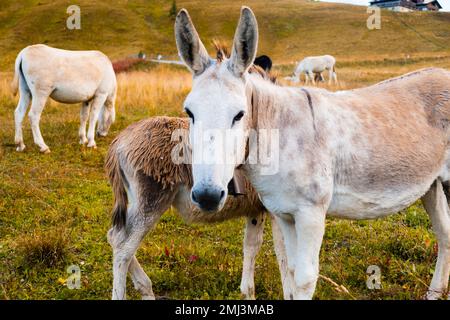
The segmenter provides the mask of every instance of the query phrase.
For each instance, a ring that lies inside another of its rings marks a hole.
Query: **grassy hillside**
[[[403,57],[407,55],[424,55],[437,52],[450,53],[450,13],[421,13],[399,14],[383,10],[382,17],[382,29],[371,31],[366,28],[367,15],[365,7],[294,0],[266,1],[262,0],[237,1],[200,0],[177,0],[178,8],[184,7],[189,10],[200,33],[207,47],[211,49],[211,39],[218,38],[231,41],[239,12],[240,6],[244,3],[254,10],[258,18],[260,29],[260,52],[271,55],[277,63],[297,60],[306,55],[329,53],[337,56],[342,60],[352,59],[356,56],[368,58],[373,57]],[[12,64],[18,51],[29,44],[42,43],[69,49],[100,49],[115,59],[142,50],[150,54],[176,55],[173,31],[173,19],[168,15],[172,0],[135,0],[95,1],[81,0],[77,2],[81,9],[81,30],[70,30],[66,29],[67,8],[73,2],[66,0],[26,0],[22,1],[2,0],[0,4],[0,70],[12,70]]]
[[[151,55],[159,54],[176,56],[173,33],[173,21],[168,16],[171,0],[77,1],[82,11],[82,30],[70,31],[65,28],[66,9],[73,1],[54,0],[0,0],[0,299],[109,299],[112,290],[111,250],[106,240],[112,204],[112,193],[103,171],[104,156],[112,139],[128,125],[140,119],[161,114],[183,116],[181,105],[191,86],[191,76],[183,67],[146,65],[147,70],[118,74],[117,120],[106,139],[97,139],[98,150],[89,150],[78,144],[79,106],[48,102],[41,120],[42,135],[53,152],[42,156],[33,144],[28,118],[24,122],[25,153],[15,153],[13,112],[18,100],[9,93],[12,67],[17,52],[26,45],[39,42],[70,49],[101,49],[114,60],[142,50]],[[260,52],[273,56],[280,75],[288,75],[293,69],[293,61],[312,54],[330,53],[337,55],[339,86],[319,85],[331,90],[360,87],[423,67],[434,66],[450,68],[450,13],[415,13],[403,15],[382,11],[382,30],[370,31],[366,28],[367,15],[363,7],[290,0],[273,1],[254,0],[244,2],[253,8],[260,24]],[[423,296],[434,272],[437,245],[428,219],[420,201],[400,214],[376,221],[352,221],[328,219],[321,257],[321,272],[315,299],[418,299]],[[187,225],[170,209],[145,239],[137,257],[153,282],[155,294],[160,298],[231,299],[239,298],[239,285],[242,262],[243,219],[213,225]],[[239,13],[240,1],[179,1],[177,6],[188,8],[208,48],[213,38],[231,40]],[[277,299],[282,297],[280,280],[268,227],[256,266],[256,294],[258,298]],[[382,290],[369,290],[366,285],[368,265],[380,265],[382,274]],[[82,289],[72,291],[66,286],[67,266],[75,264],[81,268]],[[129,298],[139,298],[129,280]],[[345,287],[348,294],[327,279]]]
[[[182,117],[181,103],[191,87],[191,78],[187,71],[167,66],[156,66],[149,72],[137,71],[118,75],[117,121],[113,125],[108,137],[97,140],[98,149],[90,150],[78,144],[79,106],[49,102],[42,116],[41,129],[45,140],[53,152],[46,155],[39,154],[38,148],[33,145],[29,121],[24,120],[24,136],[27,147],[24,153],[15,153],[13,112],[16,100],[10,96],[8,80],[0,79],[0,230],[0,299],[110,299],[112,286],[111,250],[106,238],[112,206],[112,192],[104,174],[103,162],[109,143],[124,128],[137,120],[160,114]],[[315,297],[319,299],[420,299],[424,294],[433,274],[437,248],[428,217],[419,202],[399,214],[375,221],[353,221],[328,219],[321,256],[321,275]],[[244,223],[242,219],[211,225],[187,225],[170,209],[144,240],[136,256],[153,282],[155,295],[172,299],[236,299],[240,297],[239,285],[242,268],[242,246]],[[262,249],[257,257],[255,278],[256,294],[259,299],[282,299],[281,285],[268,222]],[[408,65],[389,70],[379,67],[375,73],[369,68],[347,67],[344,79],[357,75],[360,83],[349,81],[349,87],[384,79],[389,72],[399,72],[417,67]],[[382,290],[369,290],[366,286],[366,270],[369,265],[379,265],[382,272]],[[81,289],[71,291],[66,285],[67,267],[74,264],[81,268]],[[140,298],[128,281],[129,298]],[[326,279],[330,279],[348,289],[347,293]]]

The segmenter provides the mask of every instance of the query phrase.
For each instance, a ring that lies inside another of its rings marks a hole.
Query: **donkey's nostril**
[[[224,197],[226,193],[223,189],[207,188],[203,188],[201,189],[196,189],[192,190],[191,196],[191,200],[200,207],[200,209],[207,211],[212,211],[217,210],[220,203]]]
[[[198,203],[198,202],[197,198],[196,193],[194,190],[192,193],[192,199],[193,201]]]

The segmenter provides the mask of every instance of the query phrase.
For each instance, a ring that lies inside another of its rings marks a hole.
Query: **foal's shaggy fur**
[[[142,197],[152,197],[150,207],[159,207],[178,192],[181,185],[190,189],[192,185],[191,164],[174,164],[171,158],[171,152],[180,141],[171,141],[172,132],[177,129],[183,129],[188,130],[189,122],[187,118],[156,117],[137,122],[129,126],[116,137],[111,144],[106,160],[105,168],[113,188],[115,197],[115,208],[113,212],[113,225],[120,228],[126,225],[127,195],[126,190],[127,181],[124,175],[124,167],[132,168],[138,178],[145,180],[145,188]],[[260,202],[256,193],[247,180],[245,180],[246,196],[231,197],[227,203],[225,211],[208,213],[203,212],[194,206],[191,207],[188,215],[182,215],[187,222],[218,222],[242,216],[255,216],[265,209]],[[154,188],[158,188],[161,192],[150,194],[144,192]]]
[[[155,117],[132,124],[118,135],[113,141],[107,154],[105,168],[114,193],[115,203],[113,211],[113,226],[107,235],[114,251],[114,278],[113,299],[125,299],[125,285],[127,269],[131,274],[135,286],[147,300],[154,298],[150,280],[141,268],[134,255],[142,239],[151,227],[155,225],[159,218],[170,206],[174,206],[185,221],[211,223],[239,217],[247,217],[247,224],[244,242],[244,263],[241,287],[242,295],[247,298],[254,298],[254,285],[253,281],[255,258],[261,245],[265,214],[265,210],[256,193],[247,180],[245,180],[245,196],[230,197],[222,211],[209,213],[202,212],[190,203],[190,192],[192,185],[191,168],[190,164],[175,164],[171,158],[171,152],[180,142],[171,140],[172,132],[177,129],[188,129],[189,119],[164,117]],[[278,236],[277,227],[273,225],[274,242],[281,269],[285,269],[286,263],[282,241]],[[188,145],[184,144],[183,152],[190,152]],[[186,136],[182,141],[187,142]]]

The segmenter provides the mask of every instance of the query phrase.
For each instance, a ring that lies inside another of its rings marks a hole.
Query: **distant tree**
[[[178,9],[177,11],[177,9],[176,0],[173,0],[169,13],[169,17],[174,18],[176,17]]]

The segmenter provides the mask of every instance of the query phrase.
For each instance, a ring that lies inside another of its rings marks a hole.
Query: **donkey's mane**
[[[229,58],[231,54],[228,46],[222,42],[221,42],[217,40],[213,40],[213,44],[216,51],[216,59],[218,63],[220,63]],[[264,69],[259,66],[253,64],[249,69],[249,73],[253,74],[257,74],[261,76],[262,78],[267,80],[273,83],[277,84],[277,75],[272,73],[272,72],[265,71]]]

